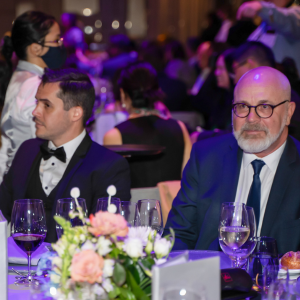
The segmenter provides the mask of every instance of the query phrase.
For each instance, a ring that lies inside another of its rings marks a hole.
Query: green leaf
[[[142,269],[138,264],[134,264],[130,265],[126,268],[132,275],[137,283],[138,284],[140,284],[145,278],[146,277],[145,274]]]
[[[55,221],[60,225],[61,225],[64,230],[66,230],[70,228],[71,228],[71,224],[70,221],[65,220],[63,217],[59,216],[54,216]]]
[[[110,299],[114,299],[118,296],[120,295],[120,291],[119,287],[115,287],[113,291],[109,292],[108,295]]]
[[[120,298],[123,300],[136,300],[136,298],[134,294],[128,289],[122,288],[120,288]]]
[[[113,273],[113,279],[115,283],[117,286],[121,286],[125,283],[126,279],[126,271],[124,267],[121,264],[117,262],[115,265]]]
[[[128,271],[127,272],[127,281],[126,279],[128,286],[130,286],[132,290],[132,291],[135,296],[137,300],[150,300],[150,299],[147,295],[139,286],[135,280],[132,274]]]
[[[151,271],[153,265],[155,265],[155,263],[154,259],[150,258],[152,257],[148,257],[146,258],[141,260],[140,262],[143,266],[144,267],[150,270]]]

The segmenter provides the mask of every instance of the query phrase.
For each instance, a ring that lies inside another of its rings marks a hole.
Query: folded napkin
[[[27,265],[28,263],[27,258],[27,254],[19,248],[15,242],[14,241],[12,237],[10,237],[9,236],[7,246],[8,244],[8,262],[10,263],[19,264],[23,264]],[[31,265],[37,265],[39,260],[42,255],[43,254],[49,250],[45,247],[52,245],[49,243],[45,243],[45,242],[41,244],[41,246],[34,252],[33,253],[31,259]]]

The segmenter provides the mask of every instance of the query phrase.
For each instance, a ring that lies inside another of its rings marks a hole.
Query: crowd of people
[[[298,155],[300,134],[300,8],[290,0],[273,0],[268,2],[254,1],[243,3],[235,14],[227,1],[208,16],[208,27],[197,36],[189,38],[185,44],[173,38],[161,35],[157,40],[132,41],[125,35],[114,35],[105,49],[86,44],[82,30],[74,15],[63,13],[60,26],[55,18],[41,12],[29,11],[16,18],[11,29],[2,40],[0,67],[1,135],[0,162],[0,207],[6,218],[10,221],[13,200],[23,198],[43,199],[48,223],[52,229],[55,199],[66,197],[73,186],[79,186],[83,197],[87,200],[88,212],[94,212],[97,198],[105,196],[107,185],[114,184],[121,200],[130,200],[130,188],[151,187],[162,181],[182,180],[182,187],[174,202],[167,225],[173,227],[180,238],[174,247],[183,248],[215,249],[215,220],[219,217],[217,205],[225,192],[225,182],[240,183],[229,192],[246,193],[244,178],[251,178],[249,174],[234,177],[243,155],[251,153],[262,158],[275,152],[280,154],[276,166],[269,166],[274,175],[264,174],[270,193],[275,174],[281,155],[285,155],[284,145]],[[165,150],[161,154],[128,161],[98,144],[109,145],[141,144],[162,146]],[[173,112],[194,112],[202,116],[203,124],[195,128],[171,117]],[[228,175],[218,171],[222,168],[220,151],[226,153],[229,144],[236,153],[240,149],[239,159],[229,156],[238,166],[228,165]],[[263,213],[261,213],[259,231],[273,235],[263,221]],[[55,241],[55,229],[48,231],[47,241]],[[267,215],[269,205],[267,192],[262,203]],[[247,138],[255,145],[257,140],[266,140],[251,148],[247,143]],[[269,109],[271,114],[265,117],[260,110]],[[210,225],[202,226],[207,218],[211,218]],[[242,109],[249,112],[243,116]]]

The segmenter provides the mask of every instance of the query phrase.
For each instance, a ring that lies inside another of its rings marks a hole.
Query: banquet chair
[[[197,126],[198,126],[202,127],[204,124],[204,119],[203,115],[197,112],[191,111],[193,112],[183,111],[179,111],[175,112],[171,112],[172,117],[173,119],[181,121],[187,125],[192,130],[196,130]]]

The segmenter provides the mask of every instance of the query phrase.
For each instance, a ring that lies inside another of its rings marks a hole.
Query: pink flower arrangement
[[[95,215],[90,215],[90,219],[91,227],[88,228],[89,232],[93,234],[94,236],[105,235],[111,235],[113,234],[117,236],[123,237],[127,236],[129,230],[127,224],[126,220],[119,214],[112,214],[108,212],[104,211],[99,211]]]
[[[73,257],[71,265],[71,276],[72,280],[79,282],[88,282],[93,285],[95,282],[102,283],[102,276],[103,272],[104,262],[103,258],[99,255],[93,250],[84,250],[75,254]]]

